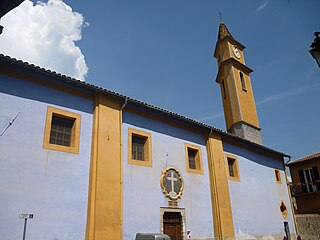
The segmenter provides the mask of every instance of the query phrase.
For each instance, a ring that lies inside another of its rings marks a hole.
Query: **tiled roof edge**
[[[15,64],[20,65],[24,68],[29,68],[29,70],[38,71],[43,72],[41,73],[52,75],[53,77],[57,77],[66,82],[75,84],[75,85],[89,89],[93,91],[102,93],[110,95],[127,101],[139,106],[142,106],[154,111],[168,116],[169,117],[175,118],[198,127],[204,128],[210,131],[214,131],[222,134],[223,135],[242,142],[250,144],[250,145],[281,156],[286,157],[290,157],[290,156],[281,152],[272,149],[240,137],[231,133],[224,131],[220,129],[207,124],[205,124],[195,120],[178,114],[149,104],[129,97],[107,89],[67,76],[35,65],[30,63],[7,56],[0,54],[0,63],[5,60],[11,64]]]
[[[316,158],[320,158],[320,152],[319,152],[306,156],[303,157],[295,160],[290,161],[285,165],[290,165],[292,164],[301,162],[314,159]]]

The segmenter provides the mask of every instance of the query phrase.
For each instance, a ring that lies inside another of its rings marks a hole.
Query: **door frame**
[[[186,226],[185,209],[183,208],[160,208],[160,229],[161,233],[164,233],[164,229],[163,218],[165,212],[173,212],[180,213],[181,217],[181,236],[182,240],[185,240],[186,238]]]

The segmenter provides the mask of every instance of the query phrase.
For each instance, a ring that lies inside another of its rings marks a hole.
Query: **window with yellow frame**
[[[280,171],[279,169],[274,169],[276,182],[279,184],[281,184],[282,183]]]
[[[131,164],[152,167],[151,140],[151,134],[149,133],[134,129],[129,128],[128,131],[128,163]]]
[[[238,158],[235,156],[228,154],[226,154],[227,164],[228,168],[227,173],[228,171],[228,176],[229,180],[238,181],[240,181],[240,177],[238,163]]]
[[[186,164],[186,168],[187,172],[192,173],[199,174],[203,174],[203,168],[202,163],[201,150],[199,146],[194,145],[185,143],[185,148]]]
[[[79,153],[80,133],[81,116],[78,114],[60,109],[48,106],[47,111],[45,127],[44,133],[44,137],[43,148],[47,149],[77,154]]]

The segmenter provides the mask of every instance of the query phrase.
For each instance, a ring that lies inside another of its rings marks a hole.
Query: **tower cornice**
[[[253,128],[259,131],[261,130],[261,128],[256,126],[244,121],[240,121],[236,122],[232,125],[236,124],[240,124],[238,123],[243,124],[245,124],[251,127],[252,128]],[[230,129],[228,129],[228,132],[230,132]]]
[[[221,74],[222,70],[226,65],[231,64],[242,70],[244,73],[249,74],[254,71],[248,67],[240,62],[233,58],[230,58],[226,60],[222,62],[221,62],[216,79],[216,82],[219,83],[219,81]]]
[[[218,46],[223,43],[227,41],[228,41],[234,45],[238,45],[236,46],[241,50],[245,49],[245,46],[236,40],[232,37],[228,36],[225,36],[225,37],[217,41],[216,44],[214,53],[214,57],[217,58],[217,56]]]
[[[241,50],[242,50],[246,47],[234,39],[230,32],[226,26],[222,21],[219,26],[218,36],[218,40],[217,40],[214,53],[214,57],[217,58],[217,51],[218,47],[220,44],[223,45],[223,42],[227,41],[233,44],[233,45],[237,45],[237,47]]]

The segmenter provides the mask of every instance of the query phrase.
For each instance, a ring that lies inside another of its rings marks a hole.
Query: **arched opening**
[[[222,85],[222,89],[223,99],[227,98],[226,97],[226,92],[224,80],[222,80],[221,85]]]
[[[243,73],[241,72],[238,74],[240,75],[240,79],[242,88],[243,91],[247,91],[246,83],[244,77]]]

